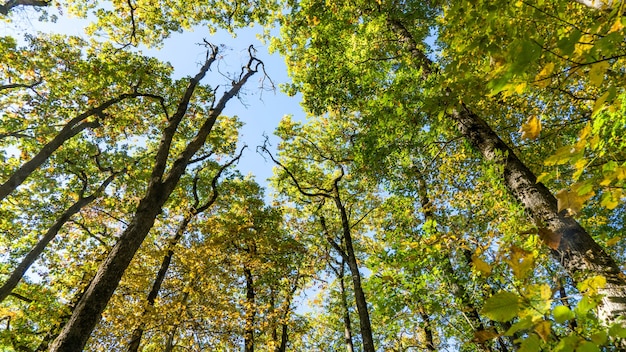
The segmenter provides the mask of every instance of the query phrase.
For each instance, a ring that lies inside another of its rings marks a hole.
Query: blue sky
[[[286,66],[282,57],[277,54],[269,55],[267,46],[255,37],[262,29],[258,27],[245,28],[237,32],[237,37],[233,38],[227,31],[219,31],[210,36],[208,29],[198,26],[193,32],[173,33],[160,50],[141,48],[142,53],[171,63],[175,70],[175,77],[196,75],[207,49],[197,44],[205,40],[217,45],[225,45],[221,52],[225,57],[219,64],[220,71],[227,73],[240,72],[241,65],[248,61],[247,47],[252,44],[257,50],[257,56],[264,62],[266,71],[276,87],[276,91],[269,91],[260,87],[262,75],[258,74],[245,86],[240,100],[235,99],[231,100],[224,111],[224,115],[237,115],[245,124],[240,133],[240,143],[249,145],[238,165],[240,172],[245,175],[254,174],[258,183],[266,185],[265,180],[271,176],[273,165],[256,152],[256,146],[262,145],[266,134],[275,149],[278,140],[272,134],[283,115],[292,114],[296,120],[303,119],[305,115],[301,108],[297,97],[289,97],[280,91],[279,85],[289,81]],[[12,13],[12,23],[0,23],[0,35],[9,35],[20,37],[24,34],[40,31],[69,34],[85,37],[83,30],[85,21],[60,17],[56,23],[38,21],[39,14],[34,11],[25,9]],[[223,77],[214,69],[205,79],[203,83],[223,82]]]

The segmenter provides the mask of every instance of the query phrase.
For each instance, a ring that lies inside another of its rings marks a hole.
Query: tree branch
[[[47,7],[52,1],[38,0],[8,0],[4,5],[0,5],[0,14],[7,16],[10,11],[14,8],[18,6],[22,6],[43,7]]]

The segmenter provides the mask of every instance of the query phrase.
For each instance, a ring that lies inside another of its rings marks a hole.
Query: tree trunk
[[[197,174],[194,180],[194,196],[195,200],[189,211],[185,214],[174,235],[169,241],[170,248],[164,257],[151,289],[147,297],[147,304],[151,307],[153,307],[162,285],[170,265],[174,252],[173,248],[183,236],[186,230],[188,225],[195,216],[209,208],[214,203],[218,196],[217,186],[217,182],[223,171],[230,166],[241,157],[241,152],[238,156],[220,168],[216,175],[213,177],[211,185],[212,193],[207,202],[199,207],[199,201],[196,189],[198,178]],[[141,322],[139,326],[132,333],[127,351],[132,352],[138,351],[143,333],[145,328],[145,323]],[[142,316],[147,313],[147,309],[144,309]]]
[[[244,265],[244,273],[246,281],[246,295],[244,335],[244,352],[254,352],[254,332],[256,311],[255,300],[254,279],[251,270]]]
[[[90,285],[74,311],[72,316],[50,348],[53,352],[75,352],[83,349],[92,331],[100,319],[101,315],[133,257],[152,227],[157,216],[184,172],[190,159],[204,144],[216,120],[229,100],[236,95],[244,84],[257,71],[249,64],[247,72],[227,91],[213,108],[196,135],[174,161],[169,172],[165,176],[165,171],[169,157],[171,143],[178,126],[184,117],[191,98],[199,82],[204,76],[216,58],[218,48],[213,48],[213,52],[202,67],[200,71],[191,81],[175,113],[170,119],[168,125],[165,129],[158,147],[155,162],[146,193],[140,202],[133,219],[98,270]]]
[[[342,308],[343,309],[344,331],[344,338],[347,352],[354,352],[354,348],[353,344],[351,323],[350,318],[349,309],[345,287],[344,282],[344,278],[345,264],[343,260],[342,260],[339,272],[340,291]]]
[[[550,244],[553,256],[561,263],[575,284],[598,275],[605,277],[608,284],[598,291],[603,297],[597,309],[600,320],[607,325],[626,313],[626,282],[618,265],[573,218],[558,213],[556,199],[544,185],[536,182],[536,177],[530,170],[481,118],[461,103],[460,108],[453,111],[449,117],[457,124],[458,129],[463,136],[486,160],[499,163],[504,167],[503,179],[510,192],[524,207],[541,231],[546,233],[551,240]],[[424,74],[429,75],[435,72],[432,64],[418,48],[411,34],[398,20],[388,20],[400,40],[422,66]],[[451,103],[456,104],[457,100],[451,92],[446,92]]]
[[[553,255],[562,265],[575,283],[579,283],[598,274],[606,278],[607,284],[598,291],[603,297],[598,309],[598,317],[606,324],[610,324],[626,312],[626,284],[619,266],[594,240],[576,220],[557,211],[557,200],[543,184],[536,182],[536,177],[482,119],[462,105],[461,110],[453,112],[452,117],[457,123],[459,130],[472,146],[480,152],[486,160],[501,163],[504,167],[503,178],[508,189],[524,206],[527,212],[533,219],[542,233],[546,233]]]
[[[343,232],[343,238],[345,242],[345,249],[346,261],[350,270],[359,320],[361,333],[363,344],[363,350],[366,352],[375,352],[370,320],[367,303],[361,282],[361,278],[352,240],[351,229],[347,212],[340,199],[337,183],[335,181],[335,192],[334,199],[336,206],[340,213]]]
[[[151,307],[153,307],[170,265],[174,253],[173,249],[169,249],[167,253],[164,257],[158,272],[153,283],[153,285],[147,297],[147,304]],[[145,327],[145,322],[141,322],[139,326],[135,328],[131,336],[127,352],[137,352],[139,348]],[[184,218],[170,242],[170,245],[175,245],[184,233],[187,226],[193,217],[191,213],[190,213],[184,217]],[[147,313],[147,307],[143,312],[142,317]]]

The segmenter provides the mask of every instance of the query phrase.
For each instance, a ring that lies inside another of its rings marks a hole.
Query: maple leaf
[[[527,119],[526,123],[522,124],[521,128],[520,128],[519,132],[522,133],[521,138],[524,139],[534,140],[538,138],[541,130],[541,121],[538,117],[533,115]]]
[[[560,191],[556,194],[558,211],[559,213],[564,210],[567,210],[570,215],[575,215],[579,213],[582,209],[584,202],[591,198],[595,194],[593,191],[589,192],[583,191],[583,195],[579,189],[581,188],[579,183],[578,185],[572,187],[572,191],[564,189]]]

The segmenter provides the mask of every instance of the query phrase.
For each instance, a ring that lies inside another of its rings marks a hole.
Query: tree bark
[[[254,279],[251,270],[244,265],[244,271],[246,286],[246,298],[244,334],[244,352],[254,352],[254,333],[256,310],[255,296],[254,283]]]
[[[475,149],[479,151],[486,160],[501,163],[504,167],[503,178],[508,189],[526,209],[541,231],[546,231],[551,240],[550,246],[553,256],[560,262],[574,282],[578,283],[597,275],[605,277],[607,282],[606,286],[598,291],[602,296],[602,301],[598,308],[598,317],[607,325],[626,313],[626,282],[618,265],[594,240],[575,219],[557,211],[557,200],[543,184],[536,182],[536,177],[505,143],[495,133],[484,121],[464,106],[459,110],[453,112],[452,117],[457,123],[459,130]]]
[[[252,67],[256,59],[251,59],[242,76],[221,98],[213,108],[196,135],[187,145],[172,164],[170,171],[165,175],[165,171],[170,152],[170,146],[179,124],[185,116],[190,100],[199,82],[205,75],[216,58],[218,48],[214,47],[211,56],[206,60],[200,71],[191,81],[173,116],[164,131],[158,148],[153,169],[145,196],[140,201],[133,219],[98,270],[89,287],[73,312],[72,316],[49,349],[55,352],[73,352],[82,350],[94,328],[129,264],[153,225],[164,204],[177,184],[191,158],[204,144],[216,120],[229,100],[236,95],[249,78],[256,72],[256,67]]]
[[[52,1],[33,0],[8,0],[7,2],[0,6],[0,14],[4,15],[8,15],[9,12],[14,8],[18,6],[47,7]]]
[[[597,309],[599,320],[608,325],[626,313],[626,282],[618,265],[594,240],[576,220],[558,212],[556,199],[544,185],[536,182],[536,177],[533,173],[479,116],[471,111],[468,107],[461,103],[459,108],[454,110],[449,117],[455,122],[460,133],[486,160],[498,163],[504,167],[503,178],[509,191],[525,208],[527,212],[541,231],[547,231],[549,237],[558,239],[558,243],[551,247],[553,256],[559,261],[576,284],[598,275],[605,277],[608,284],[598,291],[603,297]],[[414,56],[415,52],[421,52],[410,33],[400,21],[388,20],[400,40]],[[428,75],[435,73],[432,63],[422,55],[415,56],[422,67],[422,72]],[[451,92],[446,92],[451,103],[456,104],[457,100]]]
[[[345,242],[346,260],[351,273],[356,304],[359,317],[360,329],[363,342],[363,350],[366,352],[375,352],[370,320],[366,299],[361,282],[361,278],[352,240],[351,229],[347,212],[343,204],[339,195],[338,180],[336,180],[334,188],[335,193],[333,197],[336,206],[340,213],[343,233],[343,238]]]

